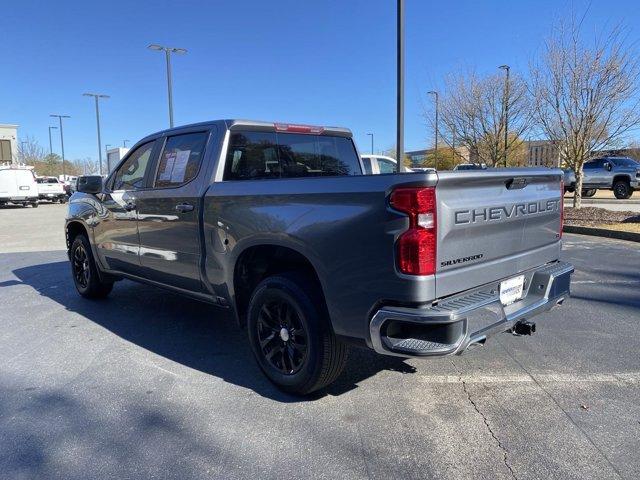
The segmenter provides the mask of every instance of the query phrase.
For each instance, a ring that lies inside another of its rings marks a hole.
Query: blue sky
[[[67,159],[97,157],[94,105],[92,99],[81,96],[83,92],[101,92],[112,96],[101,103],[102,143],[121,144],[123,139],[135,140],[168,126],[164,56],[145,48],[152,42],[187,48],[188,54],[174,58],[174,107],[176,125],[218,118],[244,118],[345,126],[351,128],[362,152],[370,150],[368,132],[375,133],[376,150],[393,146],[395,137],[395,0],[318,0],[170,1],[46,2],[22,0],[3,10],[3,52],[0,69],[0,123],[18,123],[20,136],[33,135],[48,150],[48,125],[57,125],[49,113],[71,114],[65,125],[65,150]],[[640,9],[635,1],[523,0],[452,1],[406,0],[406,150],[425,148],[433,136],[422,117],[426,91],[439,88],[446,73],[464,68],[493,73],[500,64],[509,63],[514,71],[524,71],[556,19],[589,9],[584,31],[596,31],[601,24],[626,24],[633,39],[639,38]],[[55,136],[54,151],[59,152],[59,139]]]

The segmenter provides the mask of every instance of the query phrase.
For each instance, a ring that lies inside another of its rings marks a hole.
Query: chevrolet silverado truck
[[[107,297],[116,280],[128,279],[161,287],[227,309],[241,328],[245,328],[258,365],[270,380],[285,391],[306,395],[336,380],[346,362],[348,345],[361,345],[385,356],[424,357],[460,354],[501,332],[529,334],[536,330],[532,318],[562,303],[569,295],[572,265],[559,260],[562,231],[562,170],[517,169],[365,175],[361,159],[348,129],[234,120],[221,120],[176,128],[153,134],[138,142],[108,177],[81,177],[69,204],[65,227],[72,277],[79,294],[90,299]]]
[[[38,185],[38,196],[40,200],[48,200],[52,202],[56,201],[60,203],[66,203],[68,196],[64,188],[64,184],[55,177],[36,177],[36,181]]]
[[[583,168],[583,178],[582,195],[585,197],[593,197],[598,189],[612,190],[617,199],[627,199],[631,197],[635,189],[638,189],[640,185],[640,163],[628,157],[605,157],[591,160],[584,163]],[[569,169],[564,171],[565,191],[573,192],[575,188],[576,178],[573,170]]]

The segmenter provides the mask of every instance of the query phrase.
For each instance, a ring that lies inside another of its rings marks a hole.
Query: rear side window
[[[154,181],[154,188],[176,187],[187,183],[193,179],[198,173],[202,160],[208,134],[204,132],[172,136],[168,138],[160,158]]]
[[[603,166],[604,160],[598,159],[600,160],[595,160],[584,163],[583,169],[595,169],[602,168]]]
[[[271,132],[235,131],[231,134],[226,160],[224,180],[291,178],[322,176],[342,176],[362,174],[358,158],[351,139],[343,137]]]
[[[367,157],[362,157],[362,161],[365,173],[365,174],[370,175],[373,173],[372,168],[371,159]]]
[[[115,176],[112,189],[115,190],[134,190],[144,188],[144,176],[150,160],[153,149],[154,142],[152,141],[138,147],[127,159],[118,170]]]
[[[389,161],[385,159],[378,158],[377,160],[380,173],[382,174],[389,173],[396,173],[396,165],[392,162]]]

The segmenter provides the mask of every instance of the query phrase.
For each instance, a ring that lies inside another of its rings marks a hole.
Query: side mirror
[[[76,191],[91,194],[96,194],[102,192],[103,182],[103,177],[96,175],[94,176],[82,176],[78,177]]]

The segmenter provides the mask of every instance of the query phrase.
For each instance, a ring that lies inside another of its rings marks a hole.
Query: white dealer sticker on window
[[[184,151],[177,151],[171,175],[171,183],[182,183],[184,180],[187,166],[191,152],[189,149]]]

